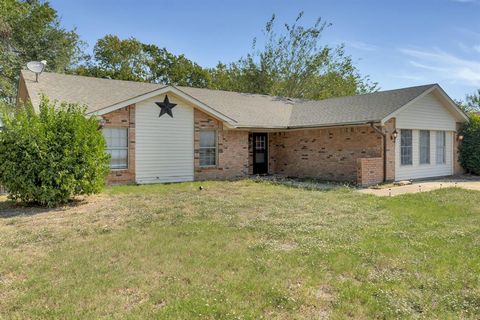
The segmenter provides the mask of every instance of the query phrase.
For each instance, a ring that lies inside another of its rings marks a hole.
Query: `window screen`
[[[419,144],[420,152],[420,164],[429,164],[430,162],[430,131],[426,130],[420,130]]]
[[[200,166],[216,166],[216,130],[200,130],[200,152],[199,156]]]
[[[111,155],[110,166],[113,169],[124,169],[128,167],[128,128],[104,128],[103,133],[106,140],[107,146],[107,152]]]
[[[412,130],[408,130],[402,129],[400,134],[401,136],[401,165],[412,165]]]
[[[444,131],[437,131],[436,134],[436,163],[439,164],[445,164],[446,162],[446,132]]]

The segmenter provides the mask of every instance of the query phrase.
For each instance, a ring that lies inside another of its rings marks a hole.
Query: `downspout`
[[[373,122],[370,123],[370,124],[373,129],[382,136],[383,144],[383,182],[386,182],[387,180],[387,135],[382,130],[375,126]]]

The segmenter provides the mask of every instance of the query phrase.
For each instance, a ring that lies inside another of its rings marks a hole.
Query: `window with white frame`
[[[420,164],[430,164],[430,131],[426,130],[420,130],[419,143],[419,148]]]
[[[217,161],[217,153],[216,130],[210,130],[206,129],[204,130],[200,130],[199,135],[199,141],[200,146],[199,153],[199,157],[200,167],[206,167],[215,166]]]
[[[446,162],[446,132],[444,131],[437,131],[436,134],[436,163],[439,164],[445,164]]]
[[[413,160],[412,151],[412,130],[401,129],[400,134],[401,142],[400,151],[401,161],[401,165],[412,165],[412,158]]]
[[[111,155],[110,166],[111,169],[124,169],[128,168],[128,128],[103,128],[103,133],[106,140],[107,146],[107,152]]]

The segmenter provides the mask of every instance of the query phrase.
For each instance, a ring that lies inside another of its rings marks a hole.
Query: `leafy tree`
[[[466,106],[468,111],[475,112],[480,112],[480,89],[478,89],[475,93],[466,96]]]
[[[131,38],[122,40],[116,36],[112,35],[108,35],[103,38],[98,40],[94,49],[94,54],[85,65],[79,66],[75,71],[76,74],[100,77],[109,77],[113,79],[128,80],[177,85],[200,87],[206,87],[209,82],[209,72],[190,60],[183,55],[176,56],[164,48],[160,48],[155,45],[142,43],[135,38]]]
[[[466,101],[463,101],[455,100],[456,104],[465,112],[467,113],[480,112],[480,89],[477,90],[477,91],[472,94],[467,94],[465,100]]]
[[[207,70],[203,68],[199,65],[186,58],[183,54],[177,56],[171,53],[165,48],[160,48],[155,45],[144,45],[144,50],[147,54],[149,56],[147,65],[150,71],[150,76],[147,80],[150,82],[184,86],[198,87],[202,88],[207,87],[210,81],[210,76]]]
[[[62,28],[56,11],[46,2],[35,0],[22,1],[18,0],[0,0],[0,99],[12,102],[16,94],[16,89],[20,69],[30,60],[47,60],[47,70],[58,72],[64,72],[81,58],[81,49],[82,45],[75,30],[68,31]]]
[[[210,70],[212,77],[211,88],[254,93],[259,93],[309,99],[322,99],[330,97],[358,94],[377,90],[377,84],[369,81],[368,77],[362,77],[354,65],[350,56],[346,55],[343,45],[332,47],[320,44],[321,36],[330,25],[319,18],[312,27],[305,27],[298,24],[303,16],[303,12],[298,15],[294,24],[285,24],[285,33],[276,34],[274,26],[275,15],[268,21],[264,30],[265,44],[261,50],[256,50],[257,40],[253,40],[253,53],[229,65],[219,63],[216,68]]]
[[[86,117],[84,108],[77,105],[64,103],[57,105],[44,98],[40,104],[38,113],[34,111],[31,105],[20,107],[13,113],[6,113],[3,117],[4,127],[0,134],[0,183],[8,189],[10,198],[44,206],[53,206],[64,203],[74,196],[99,192],[103,186],[109,170],[109,155],[105,152],[106,144],[95,117]]]
[[[94,48],[94,61],[90,56],[86,65],[79,67],[76,71],[77,74],[88,75],[99,77],[109,77],[120,80],[146,81],[148,74],[146,67],[146,55],[143,50],[143,44],[136,39],[132,38],[122,40],[118,37],[113,35],[108,35],[98,40]]]
[[[464,137],[460,145],[460,161],[462,165],[467,171],[475,174],[480,175],[480,116],[472,113],[468,123],[464,125],[460,131],[460,134]]]

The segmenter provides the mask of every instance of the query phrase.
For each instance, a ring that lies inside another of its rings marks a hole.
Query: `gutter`
[[[314,125],[284,126],[272,126],[268,125],[260,126],[235,125],[234,126],[235,129],[258,130],[293,130],[310,129],[314,129],[338,127],[343,127],[358,126],[367,125],[375,123],[380,123],[380,121],[360,121],[358,122],[338,123],[334,123],[322,125],[318,125],[312,124]]]
[[[374,130],[382,136],[383,144],[383,182],[386,182],[387,180],[387,135],[380,129],[376,126],[375,127],[374,122],[371,122],[370,125]]]

